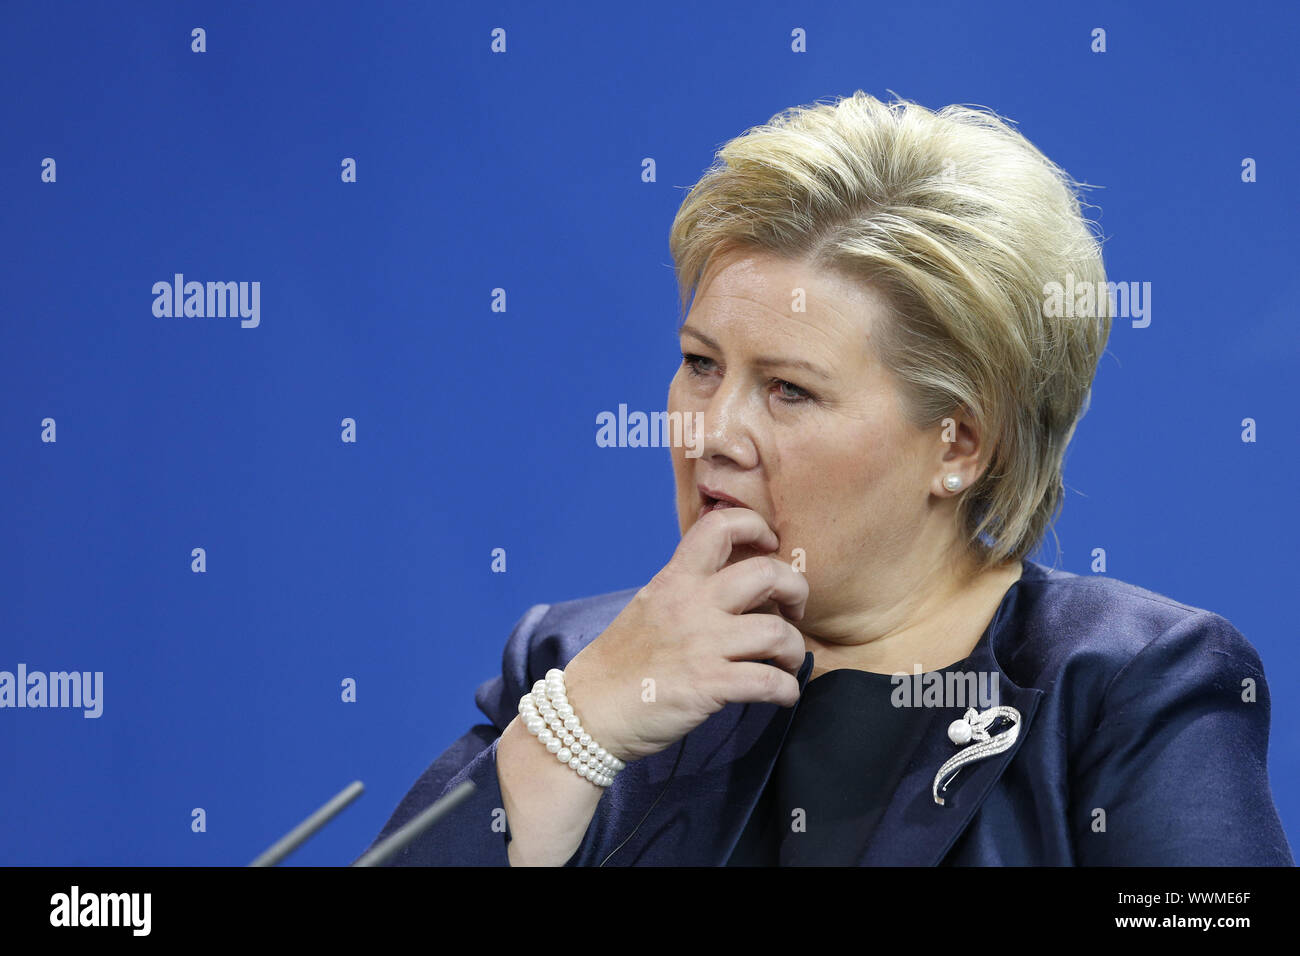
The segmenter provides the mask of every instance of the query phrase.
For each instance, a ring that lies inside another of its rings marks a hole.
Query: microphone
[[[370,867],[382,865],[412,842],[434,823],[468,798],[475,791],[475,785],[470,780],[466,780],[407,823],[357,860],[351,866]]]
[[[365,790],[360,781],[354,781],[248,865],[252,867],[275,866],[305,842]]]

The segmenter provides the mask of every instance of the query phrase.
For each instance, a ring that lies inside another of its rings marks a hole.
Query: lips
[[[751,507],[744,502],[717,489],[712,489],[703,485],[697,485],[701,500],[700,517],[710,512],[727,508],[738,507],[746,508]]]

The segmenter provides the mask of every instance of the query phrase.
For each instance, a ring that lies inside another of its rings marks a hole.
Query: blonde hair
[[[669,236],[684,315],[712,254],[746,245],[844,272],[884,291],[896,313],[876,336],[880,358],[900,380],[910,420],[920,428],[934,427],[961,407],[979,424],[987,468],[959,499],[958,514],[967,541],[985,568],[1030,554],[1050,528],[1063,501],[1063,454],[1087,403],[1094,374],[1111,326],[1110,295],[1097,296],[1091,318],[1054,317],[1046,296],[1051,283],[1107,287],[1100,240],[1083,214],[1078,184],[1003,119],[989,110],[952,105],[935,112],[898,98],[888,104],[860,91],[827,104],[791,108],[728,142],[682,203]]]

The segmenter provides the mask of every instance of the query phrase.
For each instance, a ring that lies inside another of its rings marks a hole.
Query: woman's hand
[[[662,751],[730,702],[769,702],[791,707],[800,696],[796,675],[807,651],[802,634],[791,622],[802,618],[809,587],[804,576],[774,556],[758,555],[727,566],[733,550],[750,544],[759,551],[775,551],[778,537],[755,511],[737,507],[707,513],[687,531],[669,563],[639,591],[606,630],[571,660],[564,673],[568,697],[585,730],[604,748],[626,762]],[[778,606],[785,616],[755,610],[764,607]]]

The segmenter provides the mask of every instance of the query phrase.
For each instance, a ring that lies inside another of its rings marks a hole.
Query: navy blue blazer
[[[1225,618],[1116,580],[1055,571],[1026,559],[1021,579],[1010,588],[963,670],[997,673],[1001,703],[1021,714],[1021,729],[1013,747],[962,768],[936,804],[931,785],[941,765],[961,749],[948,738],[948,726],[964,708],[932,708],[899,784],[860,861],[861,865],[1295,865],[1270,792],[1266,764],[1271,702],[1259,655]],[[602,796],[582,843],[566,865],[725,865],[768,779],[795,709],[771,704],[730,703],[665,751],[629,764]],[[464,779],[474,781],[474,795],[392,861],[392,865],[509,865],[503,806],[495,763],[498,738],[517,713],[518,700],[551,667],[561,667],[604,630],[636,592],[632,589],[585,599],[532,607],[517,624],[504,649],[502,673],[479,686],[475,701],[489,722],[475,726],[438,757],[406,794],[375,842],[382,839]],[[802,689],[812,669],[811,652],[797,675]]]

